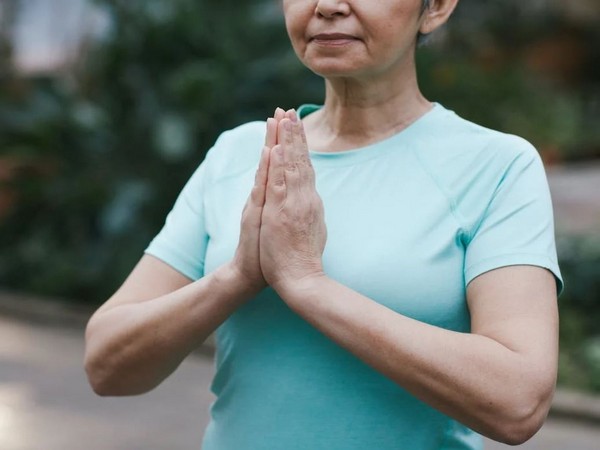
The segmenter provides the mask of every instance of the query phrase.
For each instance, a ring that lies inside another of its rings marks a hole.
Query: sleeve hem
[[[143,252],[146,254],[152,255],[170,266],[174,269],[193,281],[202,277],[202,268],[198,268],[191,264],[184,262],[182,257],[178,255],[173,251],[163,246],[160,246],[154,243]]]
[[[564,288],[564,284],[560,270],[557,262],[545,255],[533,254],[506,254],[488,258],[465,269],[465,286],[469,284],[476,277],[486,272],[503,267],[519,265],[526,265],[542,267],[548,270],[554,275],[557,289],[557,295],[561,294]]]

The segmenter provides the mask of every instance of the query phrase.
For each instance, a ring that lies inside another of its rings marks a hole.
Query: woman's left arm
[[[468,288],[467,295],[472,321],[471,334],[451,331],[424,323],[399,314],[352,290],[322,275],[307,276],[300,281],[277,286],[278,293],[293,310],[330,338],[425,402],[482,434],[499,441],[514,445],[525,441],[535,434],[542,425],[548,412],[556,381],[558,318],[556,303],[556,285],[553,277],[546,269],[530,266],[513,266],[493,270],[473,279]]]
[[[471,333],[456,332],[423,323],[397,313],[329,278],[322,271],[321,258],[326,238],[321,201],[314,186],[314,177],[301,124],[293,114],[279,124],[279,145],[272,151],[260,242],[261,266],[266,280],[292,309],[324,334],[425,402],[482,434],[505,443],[518,444],[527,440],[541,427],[550,407],[556,379],[558,351],[558,320],[555,279],[549,271],[536,266],[512,266],[492,270],[475,278],[467,287],[467,299],[472,321]]]

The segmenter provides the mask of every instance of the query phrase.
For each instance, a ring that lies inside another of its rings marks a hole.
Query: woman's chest
[[[341,283],[398,312],[419,320],[450,328],[465,327],[466,304],[463,269],[464,251],[461,241],[462,230],[452,214],[447,200],[432,183],[411,175],[403,176],[393,172],[387,177],[385,172],[376,179],[354,170],[338,171],[317,171],[317,189],[323,201],[328,235],[323,258],[325,274]],[[241,212],[253,181],[253,174],[249,173],[239,178],[216,186],[207,205],[207,227],[209,238],[205,267],[208,273],[232,258],[239,240]]]

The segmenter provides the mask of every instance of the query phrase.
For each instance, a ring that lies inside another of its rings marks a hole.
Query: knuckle
[[[285,181],[282,177],[275,179],[272,184],[274,188],[281,188],[285,187]]]

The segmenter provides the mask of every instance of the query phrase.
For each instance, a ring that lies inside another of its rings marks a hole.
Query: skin
[[[283,8],[292,45],[305,65],[326,78],[325,107],[301,122],[294,111],[277,110],[267,123],[265,144],[254,186],[242,214],[240,241],[233,260],[194,283],[155,257],[144,255],[120,289],[91,318],[86,331],[86,368],[91,385],[99,395],[129,395],[143,393],[158,385],[175,370],[179,363],[231,314],[269,284],[295,312],[340,345],[424,401],[489,438],[516,445],[529,439],[542,425],[550,406],[556,379],[558,323],[555,280],[549,271],[535,266],[512,266],[489,271],[474,279],[467,287],[467,301],[472,321],[471,333],[457,333],[407,318],[328,278],[322,267],[322,256],[327,238],[323,205],[315,186],[315,176],[307,148],[323,151],[341,151],[381,140],[407,126],[431,107],[417,88],[414,49],[417,32],[428,33],[445,23],[458,0],[432,0],[431,8],[421,15],[420,0],[283,0]],[[357,37],[350,42],[313,42],[312,35],[342,31]]]

